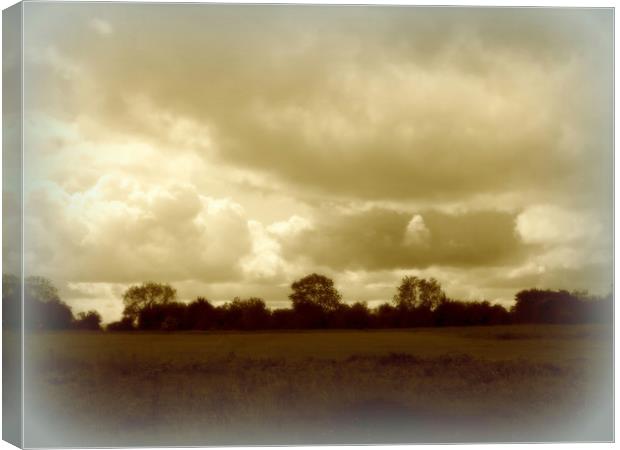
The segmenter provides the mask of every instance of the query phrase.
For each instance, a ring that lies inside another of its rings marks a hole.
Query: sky
[[[271,307],[287,306],[291,282],[314,271],[332,277],[346,302],[367,301],[371,306],[391,299],[403,275],[437,278],[449,296],[466,300],[485,300],[510,305],[517,291],[524,288],[585,289],[604,295],[612,290],[612,86],[612,9],[556,9],[205,5],[201,4],[25,3],[24,68],[24,197],[25,265],[28,274],[50,277],[74,311],[97,309],[107,322],[121,317],[123,292],[129,285],[151,280],[173,284],[181,300],[204,296],[216,303],[247,296],[263,297]]]

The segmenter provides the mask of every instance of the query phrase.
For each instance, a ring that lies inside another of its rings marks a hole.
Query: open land
[[[613,437],[612,328],[600,325],[514,325],[485,327],[425,328],[407,330],[353,331],[156,333],[49,332],[26,335],[26,446],[67,446],[196,445],[470,442],[610,441]]]

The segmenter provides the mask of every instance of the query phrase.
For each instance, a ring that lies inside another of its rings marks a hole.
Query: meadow
[[[85,446],[362,443],[597,441],[613,440],[612,328],[601,325],[512,325],[484,327],[424,328],[405,330],[258,332],[116,333],[66,331],[33,333],[26,335],[26,446]]]

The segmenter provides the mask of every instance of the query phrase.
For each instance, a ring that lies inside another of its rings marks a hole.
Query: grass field
[[[608,441],[612,439],[612,329],[600,326],[555,326],[551,325],[370,331],[140,334],[87,333],[73,332],[36,334],[26,337],[26,446],[86,446],[254,444],[535,441]]]

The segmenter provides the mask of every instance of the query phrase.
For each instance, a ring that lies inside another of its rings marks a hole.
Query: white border
[[[212,3],[279,4],[330,4],[353,5],[408,5],[431,6],[470,6],[521,7],[525,6],[542,7],[594,7],[615,8],[617,1],[586,1],[582,0],[554,1],[547,0],[541,1],[531,1],[527,3],[507,0],[500,1],[480,0],[473,1],[455,0],[441,2],[400,0],[340,0],[336,1],[324,0],[273,0],[268,2],[264,0],[211,0],[207,2],[188,2],[164,0],[134,0],[131,2],[186,3]],[[571,449],[615,447],[615,444],[590,444],[570,443],[568,444],[459,444],[461,448],[483,448],[493,449],[507,448],[518,450],[530,448],[534,445],[538,448],[551,449]],[[454,445],[380,445],[371,447],[383,450],[424,449],[438,449],[449,448]],[[614,236],[616,235],[618,221],[617,208],[618,188],[615,182],[615,175],[618,171],[619,163],[614,156]],[[340,449],[345,450],[357,448],[360,446],[305,446],[293,448],[306,449]],[[618,126],[618,118],[615,114],[616,92],[614,88],[613,98],[614,102],[614,155],[616,146],[616,130]],[[620,429],[617,411],[620,404],[616,395],[615,400],[615,428],[616,432]],[[4,9],[17,3],[15,0],[0,0],[0,7]],[[253,449],[257,447],[209,447],[213,448],[224,448],[228,450],[242,450]],[[614,32],[614,61],[617,60],[618,44],[617,37]],[[16,448],[4,441],[0,441],[0,450]],[[23,118],[24,97],[22,89],[22,146],[24,137]],[[614,362],[618,346],[617,336],[614,332]],[[618,256],[616,242],[614,237],[614,262]],[[614,264],[614,281],[618,279],[618,267]],[[619,316],[618,308],[614,308],[614,318],[616,324]],[[22,152],[22,191],[24,181],[23,150]],[[23,44],[23,32],[24,10],[22,10],[22,46]],[[618,80],[614,65],[614,87]],[[23,338],[22,334],[22,377],[23,375]],[[22,222],[22,256],[23,252],[23,220]],[[615,371],[615,382],[618,382],[618,372]],[[2,45],[2,38],[0,32],[0,54]],[[278,449],[282,447],[260,447],[271,449]],[[23,418],[23,394],[22,396],[22,420]],[[23,82],[23,59],[22,61],[22,84]],[[27,3],[41,0],[26,0]],[[0,260],[0,274],[2,269],[2,264]],[[614,31],[616,22],[614,13]],[[0,183],[3,178],[0,171]],[[0,402],[0,414],[3,407]],[[141,447],[146,450],[153,447]],[[81,0],[64,0],[77,2]],[[0,138],[3,132],[0,128]],[[130,2],[126,0],[118,0],[124,2]],[[22,271],[24,262],[22,258]],[[0,104],[2,98],[0,92]],[[0,197],[0,208],[2,201]]]

